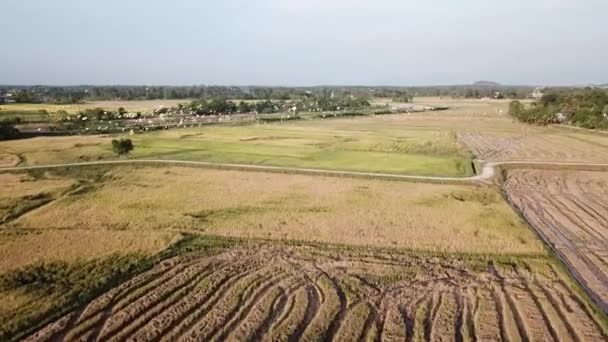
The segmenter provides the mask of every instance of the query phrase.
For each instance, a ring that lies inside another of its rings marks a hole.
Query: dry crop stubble
[[[488,264],[454,258],[450,260],[413,255],[370,253],[362,251],[337,252],[324,248],[269,246],[235,247],[213,257],[188,254],[158,264],[155,268],[108,292],[92,302],[82,311],[70,313],[26,339],[30,341],[45,341],[62,336],[71,339],[135,339],[143,341],[170,340],[316,339],[337,340],[361,339],[438,340],[553,340],[603,341],[605,337],[602,326],[588,307],[548,259],[512,264]]]
[[[608,311],[608,256],[606,252],[606,240],[608,236],[608,207],[605,202],[608,197],[608,174],[599,172],[530,170],[514,170],[509,172],[504,186],[509,198],[531,224],[564,261],[569,268],[604,311]]]

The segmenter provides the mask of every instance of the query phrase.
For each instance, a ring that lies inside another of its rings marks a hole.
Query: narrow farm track
[[[557,272],[528,273],[531,265],[492,265],[473,271],[464,261],[439,259],[413,255],[383,254],[361,258],[360,252],[341,252],[338,259],[333,251],[304,247],[258,246],[254,247],[237,247],[213,256],[198,255],[194,252],[164,262],[94,300],[85,308],[67,315],[43,328],[24,341],[83,340],[141,341],[200,340],[395,340],[490,340],[603,341],[606,337],[581,298],[566,285]],[[163,274],[175,275],[166,281],[159,282]],[[153,283],[143,295],[137,295],[149,283]],[[101,317],[92,325],[86,317]],[[406,275],[395,279],[394,274]]]
[[[560,169],[562,168],[574,170],[608,170],[608,163],[590,163],[543,161],[510,161],[486,162],[479,160],[483,165],[481,172],[476,175],[467,177],[450,177],[410,175],[370,172],[363,172],[339,170],[303,168],[242,164],[232,164],[195,161],[173,160],[134,159],[128,160],[112,160],[88,162],[70,163],[26,166],[8,167],[0,167],[0,171],[25,171],[29,170],[92,166],[117,165],[176,165],[205,167],[219,169],[231,169],[235,170],[299,174],[346,177],[409,181],[417,182],[442,183],[483,184],[492,183],[502,168]]]
[[[608,174],[597,172],[574,172],[527,170],[515,170],[510,172],[504,186],[507,195],[512,204],[520,210],[526,219],[539,233],[544,240],[561,258],[575,277],[604,312],[608,313],[608,209],[606,203],[608,196]]]

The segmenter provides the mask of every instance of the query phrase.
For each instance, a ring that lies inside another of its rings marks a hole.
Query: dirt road
[[[12,171],[87,166],[101,165],[148,164],[182,165],[189,166],[197,166],[222,169],[231,169],[249,171],[256,171],[318,175],[381,179],[438,183],[452,183],[477,184],[492,183],[503,167],[513,168],[548,169],[562,168],[576,170],[608,170],[608,163],[583,163],[561,162],[536,162],[524,161],[490,162],[486,163],[480,161],[483,165],[481,173],[468,177],[446,177],[409,175],[382,173],[319,169],[272,166],[244,164],[217,163],[197,161],[148,159],[130,159],[126,160],[114,160],[57,164],[7,167],[0,167],[0,171]]]

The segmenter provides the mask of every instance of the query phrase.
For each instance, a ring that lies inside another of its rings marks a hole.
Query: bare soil
[[[533,259],[528,263],[499,264],[401,254],[359,251],[327,250],[315,247],[252,246],[234,248],[214,256],[189,254],[163,261],[152,269],[113,289],[94,300],[86,307],[72,312],[29,337],[26,341],[73,340],[132,341],[305,340],[424,340],[428,341],[453,340],[544,340],[603,341],[606,337],[585,303],[548,259]]]
[[[597,172],[551,171],[531,170],[517,170],[510,172],[504,186],[509,198],[544,239],[560,256],[596,302],[601,306],[604,311],[608,311],[608,174]]]

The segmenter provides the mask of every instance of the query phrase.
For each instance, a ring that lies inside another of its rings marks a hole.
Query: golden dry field
[[[470,186],[443,185],[255,172],[225,171],[186,167],[130,167],[120,166],[105,170],[96,183],[88,190],[67,195],[6,224],[10,229],[20,231],[51,229],[105,231],[138,231],[142,233],[161,231],[186,232],[238,237],[286,240],[304,240],[317,242],[399,248],[413,250],[475,254],[516,255],[545,255],[544,249],[534,235],[505,203],[495,189]]]
[[[45,110],[50,116],[54,116],[59,111],[65,111],[69,114],[76,114],[86,109],[101,108],[108,110],[115,111],[121,107],[125,108],[128,112],[140,112],[146,114],[151,114],[153,110],[162,107],[170,107],[175,106],[181,103],[186,103],[190,101],[189,99],[175,100],[159,100],[105,101],[90,101],[80,104],[56,104],[42,103],[38,104],[28,103],[0,104],[0,117],[6,112],[17,113],[19,112],[36,114],[39,111]]]

